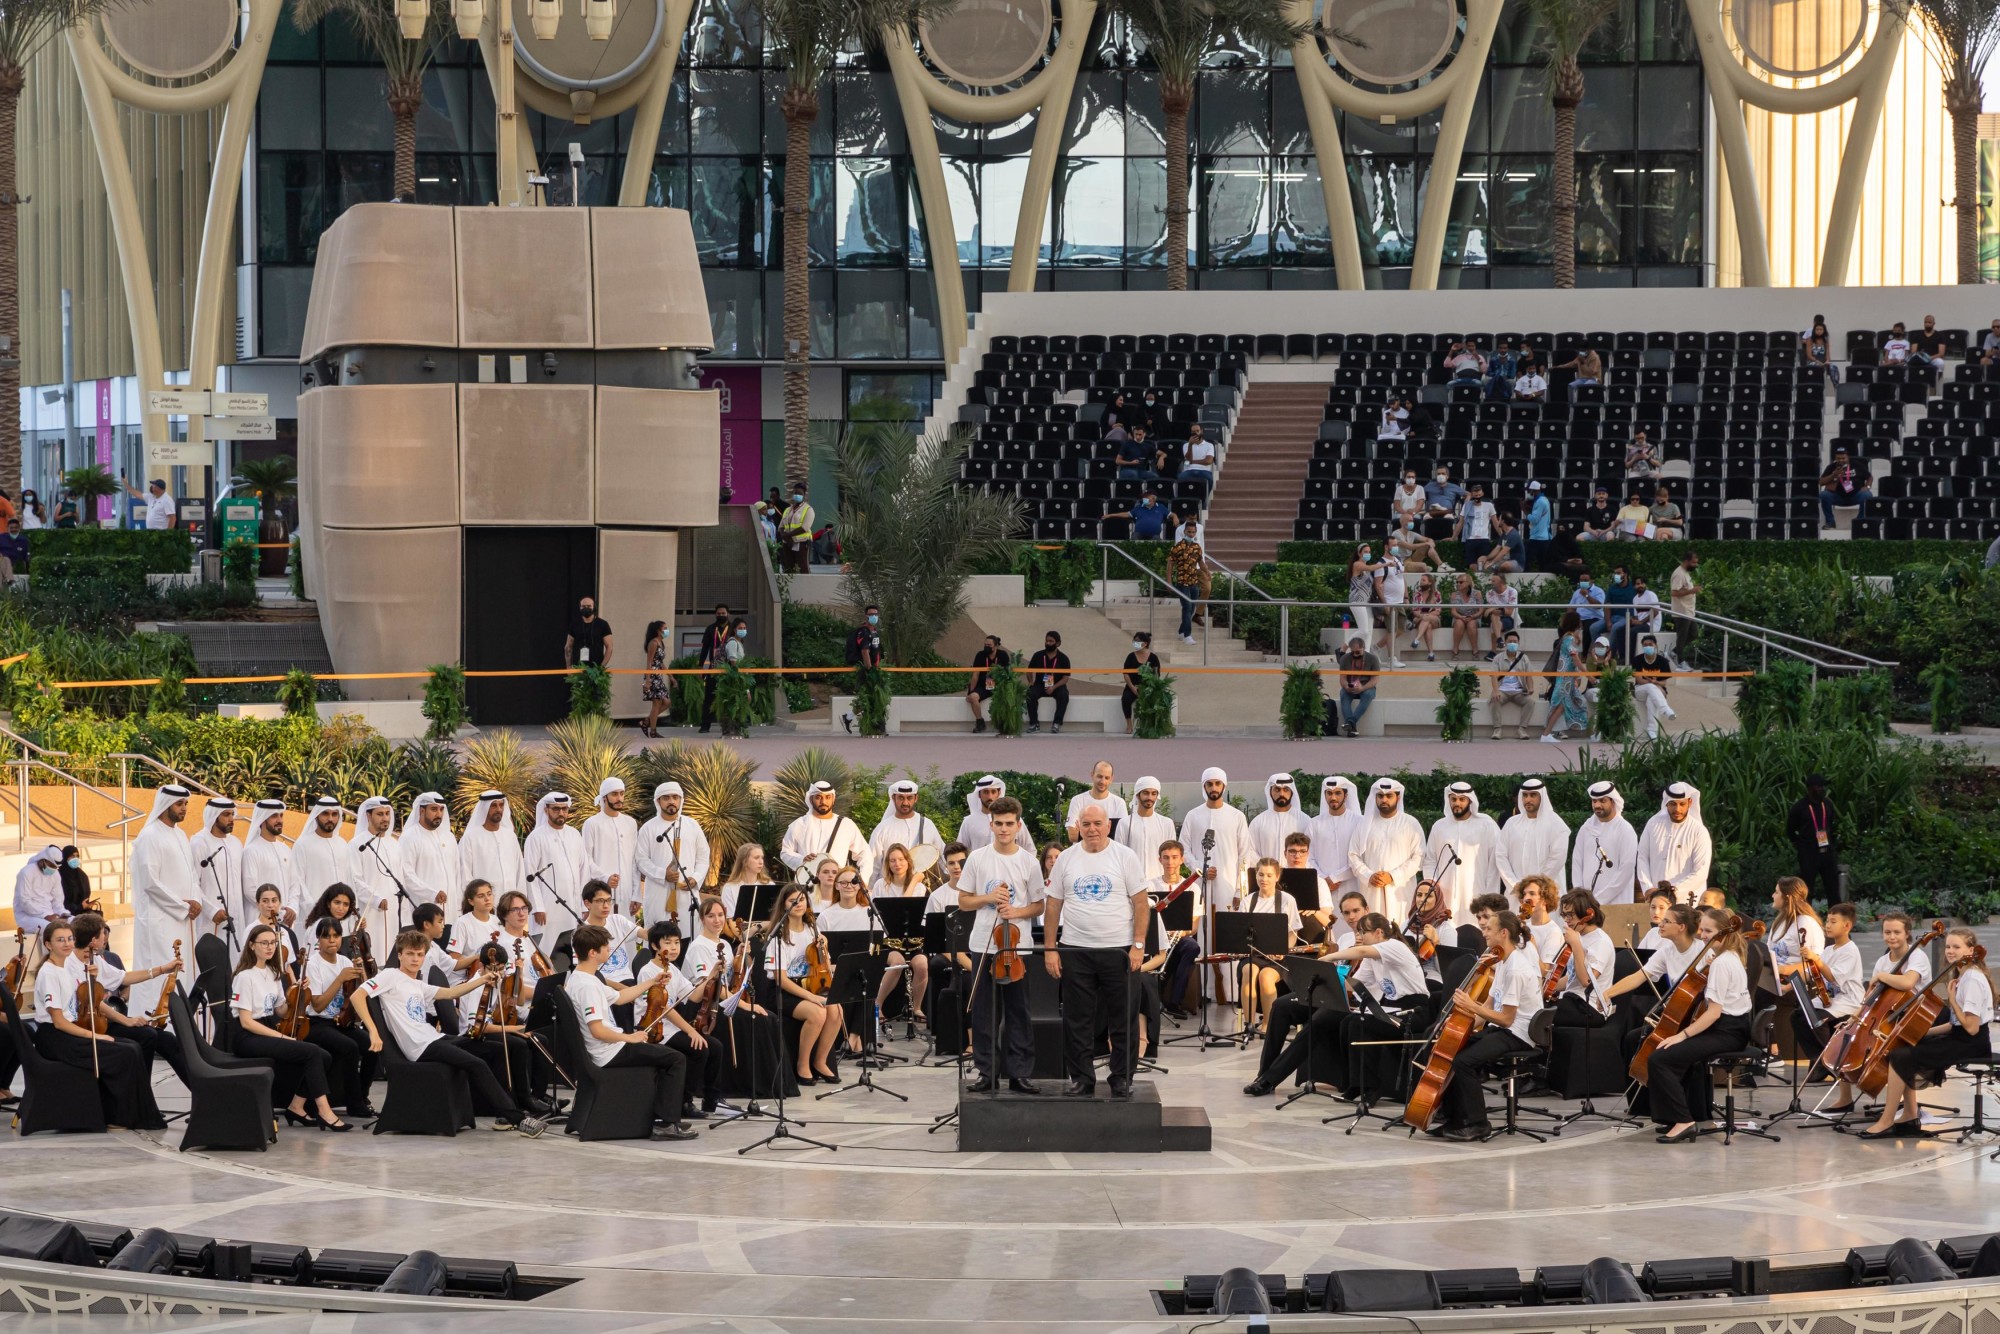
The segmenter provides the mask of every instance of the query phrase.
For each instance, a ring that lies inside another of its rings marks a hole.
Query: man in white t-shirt
[[[584,1050],[594,1066],[605,1068],[650,1068],[654,1074],[652,1139],[686,1142],[699,1136],[681,1123],[687,1062],[683,1054],[663,1043],[648,1042],[644,1032],[621,1032],[613,1015],[614,1007],[630,1004],[649,989],[643,984],[630,984],[616,990],[599,975],[612,950],[611,933],[601,926],[588,922],[576,928],[571,941],[576,965],[565,978],[564,989],[582,1030]],[[610,892],[598,882],[606,903]]]
[[[1032,1082],[1034,1043],[1025,982],[999,984],[994,977],[997,929],[1005,923],[1021,933],[1015,948],[1031,947],[1031,922],[1043,914],[1044,886],[1035,855],[1021,840],[1023,810],[1018,800],[1004,796],[990,801],[984,812],[992,842],[970,852],[959,880],[958,907],[975,913],[967,944],[974,967],[967,1002],[977,1080],[968,1089],[975,1093],[995,1092],[1002,1078],[1012,1092],[1031,1095],[1041,1092]],[[996,1010],[1002,1033],[993,1031]],[[1004,1037],[1004,1053],[995,1044]]]
[[[1146,893],[1146,872],[1131,849],[1110,840],[1110,818],[1104,807],[1093,802],[1082,809],[1077,820],[1081,840],[1058,856],[1047,890],[1045,937],[1060,944],[1043,955],[1049,975],[1062,981],[1064,1021],[1072,1079],[1063,1096],[1090,1097],[1095,1089],[1092,1059],[1100,1005],[1111,1007],[1109,1091],[1114,1099],[1130,1097],[1133,1032],[1129,978],[1142,964],[1150,903]]]
[[[1100,760],[1093,767],[1091,774],[1091,788],[1070,798],[1065,815],[1065,826],[1071,843],[1080,839],[1079,818],[1085,806],[1094,804],[1102,807],[1112,823],[1112,833],[1115,838],[1129,814],[1125,799],[1110,790],[1116,773],[1110,760]]]
[[[147,491],[143,494],[127,480],[124,488],[132,497],[146,499],[145,528],[150,531],[170,530],[176,525],[176,506],[164,480],[156,478],[148,482]]]

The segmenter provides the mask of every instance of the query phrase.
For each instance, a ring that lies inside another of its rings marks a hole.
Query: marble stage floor
[[[2000,1169],[1982,1147],[1907,1140],[1871,1143],[1789,1121],[1779,1142],[1659,1146],[1646,1131],[1584,1122],[1544,1145],[1520,1137],[1461,1147],[1368,1126],[1349,1136],[1319,1119],[1347,1107],[1314,1097],[1277,1112],[1274,1100],[1244,1097],[1256,1051],[1168,1049],[1158,1083],[1165,1103],[1205,1105],[1214,1124],[1214,1150],[1200,1155],[959,1154],[949,1133],[926,1133],[954,1097],[952,1067],[896,1067],[881,1079],[911,1102],[858,1092],[788,1106],[837,1151],[790,1147],[736,1153],[765,1130],[757,1121],[708,1130],[694,1144],[579,1143],[553,1130],[537,1142],[481,1129],[443,1140],[285,1130],[268,1153],[178,1152],[178,1130],[97,1138],[0,1136],[0,1207],[239,1239],[515,1260],[523,1270],[579,1280],[528,1308],[499,1306],[479,1329],[630,1329],[639,1311],[646,1327],[808,1330],[865,1321],[874,1329],[1031,1325],[1135,1330],[1177,1327],[1155,1315],[1149,1289],[1240,1264],[1293,1276],[1329,1268],[1580,1263],[1604,1254],[1630,1261],[1723,1254],[1835,1259],[1852,1246],[2000,1230]],[[1766,1111],[1782,1107],[1789,1092],[1767,1084],[1755,1097]],[[172,1110],[180,1089],[162,1069],[162,1103]]]

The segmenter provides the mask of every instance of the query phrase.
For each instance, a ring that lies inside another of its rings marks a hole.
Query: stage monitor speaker
[[[447,1269],[444,1260],[434,1252],[420,1249],[412,1252],[401,1261],[379,1287],[378,1292],[397,1295],[442,1296],[445,1290]]]
[[[1897,1285],[1956,1281],[1959,1276],[1929,1244],[1915,1238],[1904,1238],[1890,1245],[1887,1260],[1887,1267],[1891,1283]]]
[[[133,1229],[111,1224],[80,1222],[75,1225],[90,1244],[99,1261],[107,1260],[118,1252],[133,1236]]]
[[[1351,1270],[1330,1272],[1328,1276],[1324,1310],[1329,1312],[1360,1313],[1441,1310],[1439,1291],[1431,1272],[1415,1270]]]
[[[405,1258],[404,1254],[337,1250],[322,1250],[313,1257],[313,1280],[316,1285],[378,1289]]]
[[[1475,1306],[1520,1305],[1523,1299],[1523,1286],[1518,1272],[1508,1267],[1435,1271],[1432,1276],[1441,1303],[1446,1306]]]
[[[89,1242],[74,1224],[62,1220],[36,1218],[24,1215],[13,1215],[0,1220],[0,1256],[83,1267],[97,1267],[98,1260]]]
[[[1731,1292],[1736,1296],[1769,1295],[1771,1265],[1768,1256],[1733,1260],[1734,1275]]]
[[[311,1254],[305,1247],[278,1243],[251,1243],[251,1269],[254,1280],[283,1285],[308,1286],[313,1282],[313,1266]]]
[[[1736,1277],[1734,1257],[1716,1257],[1647,1262],[1642,1269],[1639,1283],[1645,1293],[1655,1298],[1668,1298],[1712,1294],[1730,1294]]]
[[[1221,1314],[1224,1308],[1218,1306],[1219,1291],[1227,1274],[1198,1274],[1182,1276],[1182,1295],[1186,1311],[1194,1314],[1209,1313]],[[1283,1309],[1286,1302],[1287,1282],[1284,1274],[1267,1274],[1258,1276],[1274,1309]],[[1239,1267],[1228,1273],[1251,1273],[1247,1268]]]
[[[445,1262],[447,1267],[447,1290],[453,1294],[507,1299],[511,1297],[518,1277],[517,1266],[512,1262],[448,1257]]]
[[[1967,1276],[1973,1278],[1987,1278],[2000,1276],[2000,1234],[1989,1238],[1977,1254]]]
[[[173,1236],[163,1228],[145,1228],[134,1236],[104,1265],[107,1270],[123,1272],[166,1274],[173,1272],[177,1251]]]
[[[1948,1238],[1940,1241],[1936,1248],[1937,1254],[1961,1276],[1967,1275],[1972,1269],[1984,1249],[1993,1241],[2000,1238],[2000,1233],[1984,1233]]]
[[[1650,1300],[1625,1264],[1610,1257],[1600,1257],[1584,1265],[1582,1285],[1584,1300],[1590,1304],[1614,1304],[1646,1302]]]
[[[1536,1305],[1571,1304],[1583,1301],[1584,1266],[1577,1265],[1542,1266],[1536,1270],[1533,1280],[1534,1299]]]
[[[209,1276],[217,1281],[248,1283],[253,1282],[254,1272],[253,1248],[249,1242],[215,1242],[212,1250]]]
[[[212,1238],[187,1234],[173,1234],[177,1252],[175,1264],[176,1271],[184,1274],[210,1278],[213,1274],[216,1241]]]
[[[1269,1276],[1261,1276],[1247,1267],[1235,1267],[1222,1274],[1217,1285],[1211,1313],[1218,1315],[1270,1315],[1275,1308],[1268,1286]],[[1276,1276],[1281,1294],[1284,1282],[1283,1275]]]
[[[1845,1260],[1850,1286],[1871,1286],[1885,1283],[1889,1281],[1888,1265],[1889,1245],[1873,1245],[1849,1249]]]

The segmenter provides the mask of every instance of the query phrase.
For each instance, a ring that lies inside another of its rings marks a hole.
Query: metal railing
[[[71,786],[71,840],[78,839],[80,820],[78,791],[87,791],[115,805],[123,814],[109,825],[119,830],[122,861],[128,861],[131,838],[129,824],[148,815],[128,801],[134,764],[207,797],[223,797],[217,790],[150,756],[131,752],[111,753],[101,758],[119,762],[119,790],[115,796],[107,787],[83,779],[50,761],[74,758],[73,753],[49,749],[32,742],[5,727],[0,727],[0,741],[19,747],[20,754],[5,763],[16,771],[16,788],[20,805],[19,852],[26,849],[32,812],[29,775],[32,769],[44,770]]]

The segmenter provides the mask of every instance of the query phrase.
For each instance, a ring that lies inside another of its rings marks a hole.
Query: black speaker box
[[[23,1215],[12,1215],[0,1220],[0,1256],[83,1267],[97,1267],[97,1255],[80,1229],[74,1224],[60,1220],[35,1218]]]
[[[1328,1276],[1324,1309],[1330,1312],[1354,1313],[1441,1310],[1439,1290],[1432,1274],[1426,1271],[1406,1270],[1350,1270],[1331,1272]]]
[[[1522,1285],[1518,1272],[1506,1267],[1435,1271],[1433,1277],[1440,1301],[1446,1306],[1474,1306],[1519,1305],[1522,1300]]]
[[[377,1289],[406,1257],[402,1254],[336,1250],[323,1250],[313,1257],[313,1279],[316,1284]]]
[[[1582,1285],[1585,1302],[1592,1304],[1611,1304],[1644,1302],[1650,1300],[1625,1264],[1609,1257],[1601,1257],[1585,1264]]]
[[[1904,1238],[1891,1244],[1886,1261],[1891,1284],[1914,1284],[1957,1281],[1959,1275],[1930,1245],[1916,1238]]]

